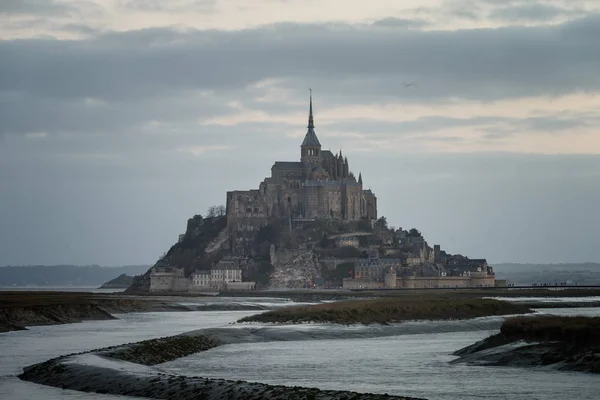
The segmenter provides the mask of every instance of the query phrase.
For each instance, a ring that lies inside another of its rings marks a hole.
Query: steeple
[[[301,162],[315,166],[316,165],[320,165],[322,162],[321,149],[321,145],[314,130],[314,125],[312,101],[312,90],[310,89],[309,116],[307,130],[307,132],[301,145]]]
[[[312,97],[312,90],[309,88],[310,92],[309,114],[308,125],[308,129],[302,144],[301,147],[309,147],[318,148],[320,153],[321,145],[314,131],[314,120],[313,116]]]
[[[313,107],[312,109],[312,91],[313,90],[309,89],[309,94],[310,92],[309,99],[310,97],[309,104],[309,117],[308,124],[307,128],[310,130],[314,130]]]
[[[358,183],[362,185],[363,181],[362,180],[362,174],[360,171],[359,174]]]

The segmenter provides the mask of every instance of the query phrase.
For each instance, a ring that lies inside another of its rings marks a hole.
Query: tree
[[[206,215],[207,218],[211,218],[216,216],[217,214],[216,210],[216,206],[213,205],[208,208]]]
[[[226,210],[225,206],[221,205],[218,206],[214,205],[208,208],[207,214],[207,218],[211,218],[216,217],[223,216],[226,214]]]
[[[376,221],[376,226],[381,229],[387,229],[388,225],[386,218],[383,216]]]
[[[422,235],[417,229],[413,228],[409,230],[408,235],[409,237],[418,238],[422,238]]]

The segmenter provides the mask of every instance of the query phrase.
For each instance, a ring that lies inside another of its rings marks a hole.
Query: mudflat
[[[168,301],[140,298],[115,294],[101,294],[82,292],[62,292],[6,291],[0,293],[0,332],[23,330],[28,326],[61,324],[77,322],[88,320],[103,320],[114,319],[112,313],[121,313],[151,311],[187,311],[187,308]]]
[[[546,366],[561,370],[600,373],[600,317],[584,317],[533,316],[508,318],[501,327],[500,332],[454,353],[461,358],[454,361],[485,365],[530,367],[535,366]]]

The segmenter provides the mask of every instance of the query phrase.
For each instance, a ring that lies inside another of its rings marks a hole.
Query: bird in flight
[[[403,82],[403,86],[406,88],[411,87],[416,87],[417,85],[416,83],[412,82]]]

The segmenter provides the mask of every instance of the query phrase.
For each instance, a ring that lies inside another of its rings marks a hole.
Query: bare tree
[[[213,205],[214,206],[209,207],[209,209],[207,211],[207,217],[209,218],[217,216],[217,207]]]
[[[210,207],[209,206],[206,217],[210,218],[213,217],[223,216],[226,214],[226,210],[225,206],[221,205],[218,206],[214,205]]]

